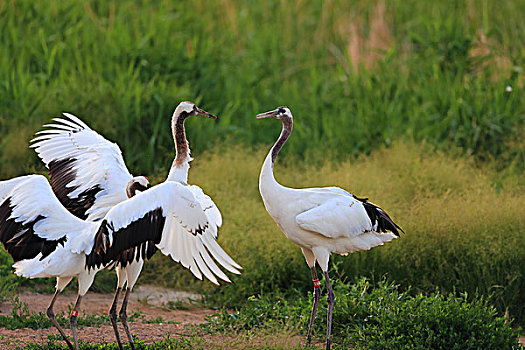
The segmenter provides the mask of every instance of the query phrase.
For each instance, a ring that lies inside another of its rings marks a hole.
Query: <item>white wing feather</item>
[[[193,194],[204,210],[210,222],[218,227],[222,227],[222,218],[221,214],[219,210],[213,201],[209,196],[205,194],[201,188],[195,185],[189,185],[188,188]]]
[[[118,145],[107,140],[89,127],[78,118],[71,114],[64,113],[64,118],[54,118],[55,123],[46,125],[49,129],[38,132],[31,145],[48,168],[54,162],[72,160],[66,173],[70,176],[62,178],[51,178],[54,184],[59,183],[66,188],[76,188],[72,191],[67,191],[67,198],[76,200],[80,194],[97,186],[102,190],[96,194],[94,204],[86,212],[87,220],[93,221],[101,219],[113,206],[127,198],[125,191],[127,182],[132,178],[124,162],[121,151]],[[60,196],[66,194],[56,193]]]
[[[202,279],[203,273],[212,283],[219,284],[214,275],[226,281],[230,281],[211,259],[212,257],[227,270],[236,273],[240,272],[235,268],[241,268],[222,249],[215,240],[217,233],[217,226],[212,224],[207,213],[201,205],[189,187],[177,182],[170,181],[155,186],[113,207],[105,217],[106,224],[114,231],[109,235],[114,235],[113,242],[118,240],[119,230],[127,227],[142,218],[148,213],[160,208],[165,219],[159,243],[155,246],[163,253],[190,270],[197,278]]]
[[[38,217],[43,217],[33,225],[34,234],[42,238],[50,240],[57,240],[64,236],[67,236],[68,246],[73,253],[81,253],[90,248],[94,235],[94,230],[98,225],[86,222],[76,217],[67,211],[58,200],[52,190],[46,178],[41,175],[31,175],[9,180],[12,182],[18,180],[16,185],[8,196],[12,209],[11,216],[7,219],[14,219],[16,222],[24,224],[35,221]],[[0,185],[8,181],[3,181]]]
[[[347,237],[354,237],[368,231],[372,231],[373,227],[364,207],[361,202],[354,198],[346,195],[342,195],[334,192],[334,196],[323,203],[296,216],[296,221],[299,226],[306,230],[316,232],[330,238]]]
[[[25,176],[22,176],[7,180],[3,181],[0,181],[0,204],[8,197],[16,186],[30,179],[35,177],[39,177],[41,175],[29,175]]]

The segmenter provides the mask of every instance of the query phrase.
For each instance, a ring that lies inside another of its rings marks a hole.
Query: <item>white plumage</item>
[[[44,177],[35,176],[0,182],[0,199],[8,199],[4,210],[11,210],[16,214],[8,215],[23,223],[33,224],[29,235],[38,249],[41,239],[56,239],[41,246],[47,255],[42,258],[42,254],[18,254],[22,259],[15,258],[15,267],[18,273],[27,277],[57,277],[57,290],[47,313],[65,338],[63,332],[50,314],[57,295],[70,281],[73,276],[79,276],[79,296],[74,311],[92,282],[96,271],[108,266],[116,266],[118,284],[110,314],[119,347],[123,348],[116,325],[116,304],[120,290],[128,283],[120,315],[132,348],[134,344],[127,323],[126,309],[128,296],[140,273],[144,261],[158,249],[190,270],[199,280],[204,276],[214,283],[219,284],[217,278],[231,282],[214,261],[230,272],[238,274],[240,268],[216,242],[218,227],[222,226],[222,217],[216,205],[198,186],[186,184],[190,158],[184,127],[184,120],[191,115],[200,115],[212,118],[217,118],[189,102],[182,102],[174,112],[172,125],[176,146],[176,157],[166,182],[144,192],[149,183],[144,177],[133,178],[126,167],[120,150],[116,144],[109,142],[72,114],[53,120],[57,123],[47,125],[50,129],[39,132],[32,145],[50,171],[52,191]],[[0,231],[11,231],[11,236],[24,235],[27,230],[25,226],[12,227],[7,217],[0,221]],[[18,185],[16,193],[4,194]],[[77,344],[72,315],[72,325],[76,348]],[[1,242],[9,245],[9,237]],[[34,195],[38,195],[40,201],[34,201]],[[133,200],[126,200],[137,193]],[[63,206],[76,216],[71,215]]]
[[[100,221],[113,206],[125,200],[134,194],[129,192],[134,181],[137,185],[132,190],[144,190],[150,185],[145,177],[133,177],[128,170],[123,159],[121,150],[118,145],[107,140],[74,115],[67,113],[63,113],[64,118],[53,118],[54,124],[43,125],[49,129],[38,132],[31,145],[49,170],[51,185],[60,202],[72,213],[78,217],[90,221]],[[117,284],[116,303],[120,289],[126,284],[131,292],[145,262],[141,259],[131,261],[126,267],[116,266]],[[124,307],[121,311],[121,319],[125,329],[128,334],[127,316]],[[122,348],[116,325],[116,313],[113,311],[112,321],[120,348]]]
[[[275,110],[260,114],[257,118],[273,118],[281,120],[283,124],[283,129],[279,138],[270,151],[263,164],[259,180],[259,189],[266,209],[284,233],[291,241],[300,246],[307,263],[311,270],[314,287],[314,301],[308,334],[308,344],[311,340],[311,334],[317,306],[320,295],[320,286],[314,264],[319,264],[324,274],[328,292],[329,307],[328,312],[327,343],[327,349],[330,349],[331,320],[334,297],[328,277],[328,261],[331,253],[346,254],[361,250],[367,250],[396,238],[399,228],[382,209],[364,199],[358,198],[343,189],[335,187],[295,189],[282,186],[275,179],[273,173],[273,166],[278,153],[290,135],[293,127],[293,117],[288,107],[280,107]]]
[[[189,187],[177,182],[169,181],[155,186],[115,206],[108,212],[98,230],[97,234],[108,240],[102,240],[103,246],[99,247],[103,252],[118,244],[124,245],[124,249],[132,248],[140,244],[153,240],[159,241],[156,245],[159,250],[192,271],[197,278],[202,279],[202,272],[210,270],[222,279],[229,282],[228,278],[210,258],[209,254],[228,270],[234,273],[240,273],[236,268],[240,268],[219,246],[208,242],[215,242],[217,235],[217,226],[208,221],[208,216]],[[146,227],[152,227],[146,232],[130,232],[135,236],[128,241],[126,237],[119,236],[124,229],[134,230],[133,226],[147,215],[160,209],[159,216],[152,218],[145,223]],[[219,284],[213,275],[207,273],[206,277],[216,284]],[[210,265],[204,264],[198,265],[203,257],[210,261]],[[156,226],[162,220],[166,221],[156,232]],[[109,261],[102,262],[106,265],[115,261],[113,257],[109,257]],[[107,232],[103,232],[103,227],[107,228]]]
[[[57,291],[50,307],[51,312],[56,295],[75,277],[79,279],[79,298],[74,310],[78,309],[81,298],[91,286],[96,272],[111,264],[119,262],[120,254],[124,251],[135,248],[133,259],[144,259],[149,241],[157,242],[156,247],[164,253],[191,270],[197,278],[202,279],[202,274],[218,285],[217,277],[229,282],[228,277],[222,272],[213,259],[230,272],[237,273],[240,267],[228,256],[216,242],[217,226],[210,223],[208,216],[189,187],[177,182],[165,182],[120,203],[111,209],[101,222],[92,222],[79,219],[67,211],[57,199],[45,177],[38,174],[23,178],[0,182],[1,196],[6,199],[0,204],[0,234],[2,243],[15,260],[15,274],[29,278],[57,277]],[[36,246],[29,251],[25,245]],[[153,212],[157,215],[146,217]],[[13,184],[10,188],[6,182]]]
[[[126,185],[133,177],[128,170],[123,159],[121,150],[118,145],[107,140],[96,132],[74,115],[64,112],[64,118],[54,118],[55,124],[43,125],[51,129],[36,132],[38,136],[33,139],[31,146],[49,169],[53,188],[63,203],[66,196],[72,201],[81,201],[82,194],[94,189],[98,189],[92,200],[92,206],[79,216],[90,221],[100,220],[112,207],[128,198],[125,191]],[[55,182],[54,177],[58,178]]]
[[[7,225],[9,219],[24,229],[15,230],[9,240],[15,240],[29,234],[50,241],[58,241],[64,238],[64,243],[59,243],[53,251],[42,260],[42,252],[32,258],[15,261],[14,268],[17,275],[29,278],[68,277],[76,276],[85,270],[84,255],[90,253],[93,245],[93,238],[100,224],[84,221],[72,215],[62,206],[52,191],[46,178],[41,175],[31,175],[0,182],[0,186],[6,187],[16,179],[16,185],[3,193],[8,202],[3,202],[1,215],[7,216],[0,223],[3,241],[8,242],[6,235],[9,233]],[[32,229],[32,234],[27,230]]]
[[[80,119],[69,113],[64,113],[64,118],[54,118],[55,124],[44,125],[51,128],[37,133],[38,137],[32,140],[32,146],[45,164],[50,170],[52,187],[63,204],[68,199],[78,203],[82,194],[94,189],[101,189],[93,196],[91,206],[85,213],[86,220],[95,221],[101,220],[106,213],[117,204],[127,199],[125,188],[132,177],[125,164],[120,150],[117,144],[110,142],[93,130]],[[198,204],[206,216],[213,236],[213,240],[217,238],[217,227],[222,226],[222,217],[215,203],[196,185],[187,185],[186,200],[190,194],[194,201],[193,206]],[[187,143],[182,121],[182,130],[176,130],[177,119],[184,115],[184,119],[193,114],[215,117],[200,109],[190,102],[181,102],[174,113],[172,123],[174,137],[176,144]],[[178,151],[176,156],[184,160],[179,164],[174,163],[168,177],[168,181],[186,182],[189,166],[187,162],[191,161],[189,147],[184,153]],[[193,261],[182,252],[177,255],[172,251],[170,254],[174,259],[190,269],[196,277],[202,279],[201,272],[197,266],[197,261]],[[220,249],[216,249],[223,253],[218,256],[230,272],[239,273],[233,266],[240,267]],[[189,252],[193,252],[193,242],[179,236],[182,241],[189,244]],[[121,217],[130,222],[137,219],[123,213]],[[221,279],[228,281],[230,280],[221,272]],[[214,283],[219,284],[217,280],[213,277],[209,279]]]

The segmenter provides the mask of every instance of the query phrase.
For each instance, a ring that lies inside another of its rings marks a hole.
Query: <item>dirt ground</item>
[[[138,312],[147,320],[162,318],[166,323],[145,323],[140,319],[129,323],[132,333],[136,333],[140,339],[149,344],[165,338],[168,333],[173,336],[182,331],[186,325],[204,323],[206,315],[212,315],[215,311],[208,309],[172,310],[164,307],[168,302],[187,302],[189,297],[197,300],[198,296],[183,292],[175,292],[152,287],[139,286],[131,295],[128,307],[128,315]],[[8,330],[0,327],[0,349],[13,349],[17,346],[33,342],[42,343],[47,341],[47,336],[51,334],[58,335],[58,331],[54,327],[45,329],[27,329]],[[113,296],[109,294],[88,293],[83,299],[80,309],[82,314],[106,314],[113,300]],[[111,325],[104,325],[100,327],[83,327],[78,333],[80,340],[92,343],[115,342],[115,337]],[[21,292],[19,296],[20,301],[26,303],[30,311],[45,312],[52,297],[51,295],[28,292]],[[76,294],[63,294],[58,297],[54,309],[56,314],[68,310],[68,306],[76,301]],[[6,315],[10,314],[12,307],[10,303],[0,304],[0,314]],[[121,324],[119,323],[120,336],[123,341],[127,339]],[[70,335],[72,330],[66,329],[66,334]],[[167,323],[168,321],[176,323]]]

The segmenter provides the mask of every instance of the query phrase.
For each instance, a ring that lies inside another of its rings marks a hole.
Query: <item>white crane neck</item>
[[[189,168],[190,168],[189,161],[187,161],[182,164],[175,166],[175,161],[174,164],[171,168],[167,178],[166,181],[175,181],[180,182],[184,184],[187,184],[188,180],[188,176]]]

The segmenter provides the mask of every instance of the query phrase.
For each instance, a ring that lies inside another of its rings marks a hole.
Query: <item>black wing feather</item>
[[[377,225],[376,231],[382,233],[389,231],[393,232],[396,236],[400,236],[399,231],[404,232],[401,227],[396,224],[384,210],[372,203],[368,202],[368,198],[360,198],[354,195],[355,200],[356,199],[363,203],[366,212],[370,219],[373,227]]]
[[[34,259],[39,253],[43,253],[40,261],[56,250],[58,244],[64,245],[67,239],[66,235],[56,240],[49,240],[38,236],[34,230],[34,225],[47,217],[40,215],[32,221],[24,224],[19,222],[15,222],[15,218],[10,218],[12,214],[13,208],[11,204],[11,199],[7,198],[0,206],[0,240],[9,254],[10,254],[15,262],[27,259]]]
[[[74,158],[66,158],[68,159],[54,160],[49,163],[49,170],[51,187],[62,205],[74,215],[83,220],[87,218],[87,210],[92,207],[96,199],[96,195],[103,189],[97,185],[80,193],[76,198],[70,198],[69,194],[76,190],[78,186],[67,187],[68,184],[75,180],[76,176],[76,172],[73,168],[74,164],[77,160]]]
[[[114,229],[111,224],[104,220],[101,224],[98,231],[95,236],[95,243],[91,253],[86,256],[86,266],[88,269],[104,267],[114,263],[124,268],[135,259],[138,261],[142,259],[146,260],[152,257],[158,249],[154,246],[160,242],[165,221],[165,217],[162,212],[162,208],[157,208],[148,212],[141,218],[131,223],[127,227],[117,230]],[[112,245],[110,245],[109,235],[112,235],[113,241]]]

